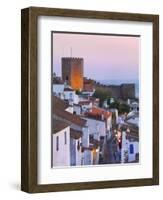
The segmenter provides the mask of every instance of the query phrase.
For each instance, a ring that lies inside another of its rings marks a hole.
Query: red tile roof
[[[59,98],[55,96],[53,98],[53,103],[52,108],[53,106],[53,112],[56,116],[60,117],[63,121],[70,122],[72,125],[72,123],[77,125],[80,126],[85,126],[87,121],[83,119],[76,115],[74,115],[71,113],[64,110],[69,107],[68,103],[65,102]]]
[[[100,108],[96,107],[92,107],[91,111],[87,112],[87,115],[90,116],[98,118],[98,117],[102,118],[102,114],[104,118],[105,119],[109,118],[112,114],[112,113]]]
[[[73,115],[73,114],[63,110],[57,109],[55,109],[54,112],[55,115],[60,117],[61,118],[65,121],[72,122],[70,123],[75,124],[79,126],[83,126],[81,127],[85,126],[87,121],[83,119],[76,115]]]
[[[60,109],[64,110],[67,109],[69,107],[69,103],[64,101],[65,100],[61,100],[59,97],[53,96],[52,99],[52,103],[53,113],[57,107],[57,109]]]

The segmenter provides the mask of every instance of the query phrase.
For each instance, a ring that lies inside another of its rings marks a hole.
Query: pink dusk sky
[[[84,59],[84,76],[90,78],[97,80],[138,80],[139,72],[139,53],[140,37],[128,36],[103,35],[93,35],[81,34],[59,33],[53,33],[53,71],[58,75],[56,76],[61,76],[61,57],[80,57]]]

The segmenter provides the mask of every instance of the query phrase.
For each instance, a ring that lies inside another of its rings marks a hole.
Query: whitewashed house
[[[69,124],[59,120],[54,119],[53,122],[52,140],[52,167],[54,167],[61,166],[59,167],[66,166],[70,166],[70,126]]]
[[[130,140],[128,146],[128,162],[133,162],[137,160],[137,156],[139,153],[139,142],[138,141]]]
[[[84,101],[79,101],[79,105],[80,105],[82,109],[82,113],[83,113],[87,112],[91,110],[93,105],[91,101],[89,100],[82,100]]]
[[[70,155],[71,159],[70,164],[71,166],[75,166],[82,165],[82,145],[81,147],[82,143],[82,132],[71,128],[70,131],[70,153],[71,157]]]
[[[133,102],[129,105],[131,110],[136,112],[139,111],[139,103],[135,101]]]
[[[81,105],[77,104],[73,104],[73,114],[77,115],[81,115],[82,113],[82,109]]]
[[[94,88],[92,91],[85,91],[87,90],[82,91],[82,94],[88,96],[92,96],[94,94],[95,90]]]
[[[83,119],[87,120],[87,124],[89,127],[90,136],[91,135],[95,136],[94,137],[94,139],[99,140],[101,136],[105,137],[106,135],[106,126],[105,121],[102,121],[100,120],[87,117],[83,117]]]
[[[64,87],[63,96],[64,94],[64,99],[70,101],[68,102],[72,102],[73,105],[73,103],[78,104],[79,102],[79,98],[75,91],[76,90],[71,89],[73,88],[67,87],[65,89]]]
[[[92,108],[88,113],[87,111],[86,116],[91,117],[89,118],[95,119],[101,121],[103,121],[105,124],[106,131],[107,135],[105,136],[110,137],[111,133],[112,123],[112,113],[103,109],[102,109],[98,107],[92,107]]]
[[[83,164],[88,165],[92,164],[91,153],[91,152],[89,141],[89,128],[86,124],[87,121],[81,118],[77,115],[75,115],[70,112],[66,111],[69,107],[69,104],[65,102],[57,97],[53,96],[54,102],[55,107],[54,105],[53,115],[54,119],[63,121],[64,122],[70,124],[70,165],[74,165],[74,166]],[[89,154],[90,156],[90,157],[88,156]],[[89,151],[90,151],[90,152],[86,152]]]
[[[59,83],[61,84],[53,84],[53,89],[52,87],[53,93],[53,95],[60,97],[62,99],[64,99],[63,93],[64,91],[64,87],[65,87],[63,83]]]
[[[129,127],[126,131],[122,131],[122,142],[121,157],[121,161],[122,163],[129,162],[138,162],[139,158],[138,159],[139,151],[139,142],[138,137],[135,136],[137,135],[132,135],[134,134],[129,131]]]

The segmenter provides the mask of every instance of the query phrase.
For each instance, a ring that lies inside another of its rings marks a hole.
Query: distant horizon
[[[123,78],[125,80],[139,80],[139,49],[140,37],[107,35],[109,36],[99,35],[72,34],[70,33],[53,33],[53,71],[58,75],[56,76],[61,76],[61,57],[80,57],[84,59],[84,77],[86,77],[97,80],[106,80],[110,79],[115,80],[119,80]]]

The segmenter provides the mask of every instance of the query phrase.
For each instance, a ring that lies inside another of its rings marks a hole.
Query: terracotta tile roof
[[[87,121],[83,119],[76,115],[74,115],[71,113],[64,110],[69,107],[68,103],[67,103],[59,98],[55,96],[53,98],[53,115],[54,113],[57,117],[58,116],[64,120],[62,121],[70,122],[79,126],[85,126]]]
[[[52,102],[53,106],[52,104],[53,109],[53,113],[56,108],[58,109],[60,109],[64,110],[68,108],[69,106],[68,102],[64,102],[66,101],[60,99],[59,97],[53,96],[52,98]]]
[[[82,137],[82,131],[79,131],[71,128],[70,131],[70,137],[75,138],[73,139],[78,139]]]
[[[51,133],[55,134],[60,131],[64,129],[69,126],[71,125],[63,121],[54,119],[53,122],[53,132]]]
[[[105,119],[109,118],[112,114],[112,113],[100,108],[96,107],[92,107],[91,111],[87,112],[87,115],[90,116],[97,118],[100,117],[98,118],[102,118],[102,114],[104,118]]]
[[[73,114],[63,110],[59,109],[56,108],[54,111],[54,113],[55,115],[60,117],[61,118],[65,121],[72,122],[70,123],[75,124],[79,126],[83,126],[81,127],[85,126],[87,121],[83,119],[76,115],[73,115]]]

